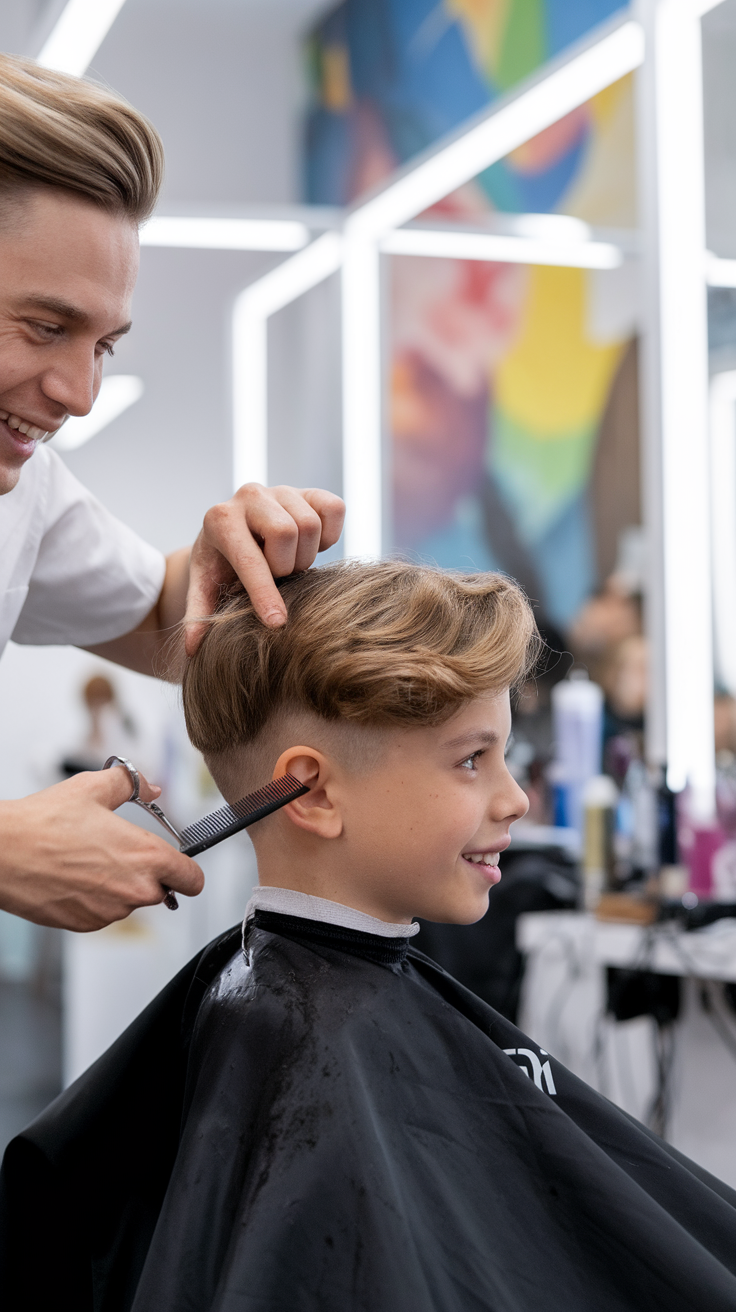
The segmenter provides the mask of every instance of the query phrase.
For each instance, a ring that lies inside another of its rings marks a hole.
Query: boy
[[[15,1306],[163,1312],[478,1312],[736,1308],[736,1196],[578,1081],[516,1029],[410,946],[415,916],[466,924],[483,916],[512,821],[524,813],[527,801],[504,766],[504,748],[510,725],[509,691],[526,673],[536,645],[532,613],[516,586],[497,575],[455,576],[402,563],[336,564],[282,582],[289,619],[284,629],[266,630],[242,594],[227,598],[184,677],[184,703],[190,733],[228,801],[287,771],[309,784],[309,792],[252,828],[261,881],[247,909],[243,933],[224,935],[178,978],[103,1058],[8,1150],[5,1164],[7,1269]],[[31,1259],[38,1234],[47,1253],[46,1276]]]

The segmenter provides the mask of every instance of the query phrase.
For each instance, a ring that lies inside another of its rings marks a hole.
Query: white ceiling
[[[180,21],[184,17],[207,14],[213,16],[226,14],[238,21],[246,21],[250,18],[267,15],[278,21],[288,20],[294,27],[303,29],[322,13],[333,7],[333,0],[145,0],[146,15],[164,14],[173,21]],[[2,0],[0,7],[0,49],[11,53],[31,55],[35,54],[34,35],[42,31],[63,6],[65,0]]]

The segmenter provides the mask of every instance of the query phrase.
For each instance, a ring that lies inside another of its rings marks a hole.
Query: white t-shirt
[[[15,489],[0,498],[0,654],[11,637],[18,644],[66,644],[89,646],[116,638],[136,628],[156,603],[164,581],[165,558],[110,513],[73,476],[56,453],[40,446],[24,467]]]

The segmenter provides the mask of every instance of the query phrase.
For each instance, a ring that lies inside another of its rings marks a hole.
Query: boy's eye
[[[460,764],[460,768],[470,770],[474,770],[480,757],[484,754],[484,750],[480,749],[463,760]]]

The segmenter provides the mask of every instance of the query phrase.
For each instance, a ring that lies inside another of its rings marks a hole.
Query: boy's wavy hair
[[[0,210],[20,192],[40,186],[56,187],[77,194],[110,213],[123,215],[138,225],[149,217],[154,208],[163,177],[164,157],[161,139],[147,119],[118,95],[97,84],[40,67],[29,60],[0,53]]]
[[[343,561],[296,574],[278,582],[289,616],[283,628],[268,628],[260,622],[242,589],[224,597],[196,654],[186,664],[182,681],[187,730],[193,744],[207,756],[216,756],[253,741],[272,717],[284,708],[306,710],[327,720],[374,726],[435,725],[447,719],[466,702],[484,693],[513,689],[529,675],[541,645],[531,607],[519,587],[507,577],[492,573],[464,574],[396,561],[369,563]]]

